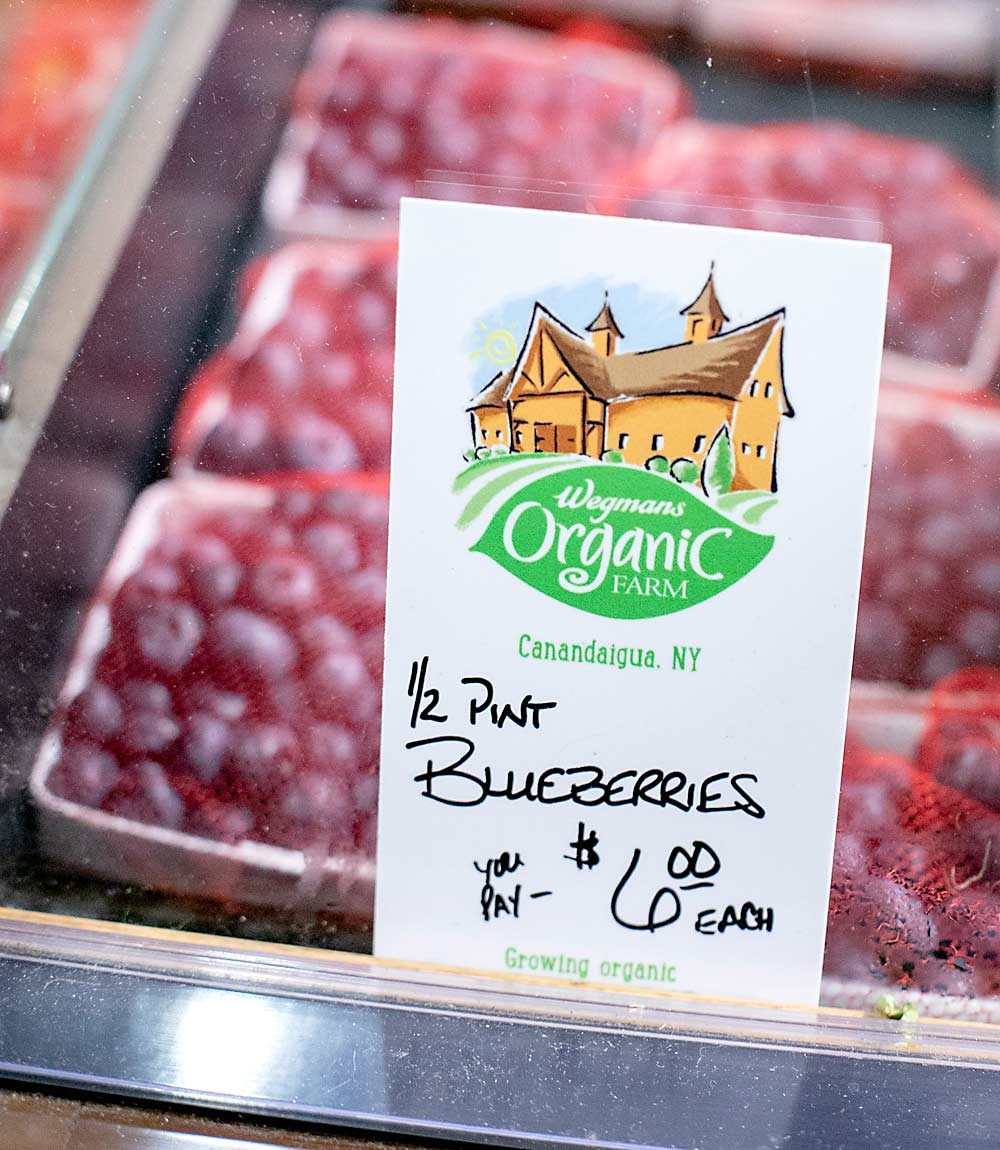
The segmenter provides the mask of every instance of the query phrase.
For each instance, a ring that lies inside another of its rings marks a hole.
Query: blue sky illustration
[[[599,277],[572,285],[556,285],[503,302],[478,320],[466,339],[470,368],[471,393],[478,391],[498,373],[511,367],[524,341],[536,300],[581,336],[586,337],[585,329],[602,308],[606,288],[615,319],[625,338],[618,343],[618,352],[645,350],[679,342],[683,338],[684,322],[679,310],[690,304],[701,284],[687,297],[682,299],[633,284],[614,283]]]

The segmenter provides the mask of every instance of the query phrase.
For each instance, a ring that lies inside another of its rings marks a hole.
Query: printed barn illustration
[[[723,331],[728,319],[716,295],[713,270],[696,299],[680,313],[685,317],[685,342],[641,351],[618,352],[618,343],[626,339],[607,300],[588,328],[589,343],[536,301],[525,342],[513,367],[490,381],[469,406],[475,447],[507,446],[511,452],[559,452],[600,458],[608,451],[640,467],[653,458],[692,460],[699,468],[721,428],[730,436],[734,458],[733,490],[777,490],[776,459],[780,418],[794,414],[785,391],[782,361],[784,309],[732,330]]]

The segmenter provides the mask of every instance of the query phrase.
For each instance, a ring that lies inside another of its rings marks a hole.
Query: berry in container
[[[1000,808],[1000,667],[981,665],[967,668],[946,677],[933,687],[928,697],[928,716],[916,762],[921,769],[987,806]]]
[[[598,190],[619,166],[652,141],[658,130],[689,112],[689,95],[674,71],[654,58],[600,44],[497,25],[460,23],[451,20],[352,13],[331,15],[321,25],[296,92],[295,107],[265,191],[265,214],[271,226],[285,232],[341,236],[383,235],[392,228],[400,196],[429,193],[423,183],[437,181],[451,198],[495,200],[499,186],[502,202],[518,202],[518,191],[539,207],[538,189],[557,189],[571,182],[576,192]]]
[[[88,134],[107,103],[123,68],[145,5],[135,0],[95,0],[85,3],[68,3],[63,0],[39,0],[21,6],[9,29],[0,83],[0,167],[7,172],[48,179],[64,176],[81,149]]]
[[[308,241],[293,243],[252,263],[243,277],[241,316],[235,338],[200,369],[184,394],[173,430],[172,461],[175,474],[196,469],[232,476],[253,476],[291,471],[328,473],[388,470],[389,462],[396,281],[395,246],[384,242],[356,243]]]
[[[869,132],[840,123],[727,125],[688,121],[663,132],[656,145],[622,171],[620,195],[608,204],[609,210],[637,216],[768,230],[883,241],[893,244],[883,375],[888,381],[970,393],[996,383],[1000,363],[1000,208],[977,178],[935,144]]]
[[[989,393],[973,398],[957,398],[886,386],[880,396],[863,566],[853,674],[857,680],[899,683],[923,689],[965,666],[982,663],[1000,664],[1000,402]]]
[[[854,690],[842,781],[825,954],[823,1001],[830,1005],[864,1009],[883,993],[902,995],[924,1013],[1000,1022],[1000,861],[995,854],[1000,845],[1000,696],[998,672],[978,670],[947,677],[931,693],[888,696],[866,688]]]
[[[384,476],[343,476],[323,481],[292,476],[270,485],[194,476],[155,484],[139,497],[85,618],[58,705],[29,782],[44,853],[77,871],[185,895],[236,903],[329,910],[345,922],[370,922],[373,892],[387,519],[387,484]]]

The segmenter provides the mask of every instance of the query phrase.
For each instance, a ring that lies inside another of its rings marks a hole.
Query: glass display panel
[[[194,81],[177,128],[33,446],[0,429],[1,463],[17,479],[0,526],[0,591],[5,689],[0,707],[0,905],[11,922],[26,912],[362,955],[371,954],[396,284],[396,217],[402,194],[889,241],[893,246],[889,311],[824,970],[823,1005],[882,1015],[1000,1022],[1000,237],[990,5],[880,2],[595,4],[584,14],[535,4],[378,6],[242,0]],[[147,5],[109,0],[67,5],[40,0],[19,5],[0,22],[0,297],[13,288],[55,196],[67,183],[141,33]],[[516,353],[502,333],[485,333],[481,353],[503,370]],[[21,311],[42,327],[59,321],[27,293]]]

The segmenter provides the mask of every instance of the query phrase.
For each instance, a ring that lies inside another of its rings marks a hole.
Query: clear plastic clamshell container
[[[233,339],[199,369],[185,391],[173,428],[172,466],[176,474],[193,469],[244,476],[295,471],[330,473],[356,470],[387,470],[389,462],[395,308],[395,245],[389,242],[300,241],[254,261],[243,275],[238,329]]]
[[[369,922],[372,911],[387,504],[385,479],[367,475],[321,481],[289,477],[270,485],[198,477],[160,482],[139,497],[87,613],[56,710],[30,778],[42,852],[76,871],[204,899],[334,912],[342,922]]]
[[[445,180],[451,197],[477,199],[499,185],[507,202],[517,202],[518,191],[572,183],[577,192],[600,189],[620,165],[652,141],[658,130],[688,112],[688,93],[674,71],[653,57],[497,24],[470,25],[452,21],[384,17],[355,13],[328,16],[316,35],[310,61],[299,80],[293,112],[265,191],[264,214],[273,229],[298,234],[360,237],[391,234],[400,197],[414,192],[427,181]]]
[[[607,210],[644,217],[887,242],[893,245],[883,376],[890,382],[969,394],[993,385],[1000,370],[1000,209],[981,181],[936,144],[868,131],[837,122],[736,125],[690,120],[661,133],[654,147],[640,155],[621,173],[619,194],[607,204]]]
[[[854,666],[855,679],[899,683],[923,689],[965,666],[1000,662],[1000,401],[988,393],[965,400],[885,386],[880,395]]]

